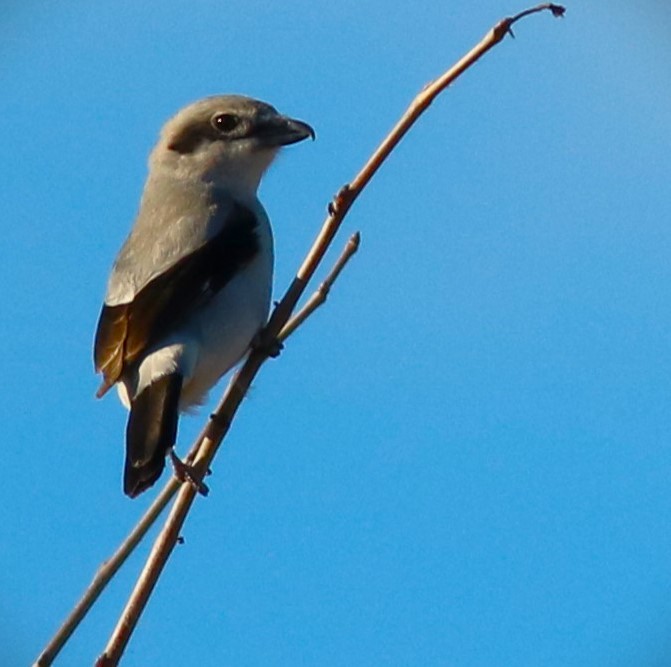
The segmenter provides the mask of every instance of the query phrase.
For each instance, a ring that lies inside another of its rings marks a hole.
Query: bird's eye
[[[212,123],[215,128],[221,132],[227,133],[233,131],[239,124],[240,121],[237,115],[225,113],[221,113],[214,116],[212,120]]]

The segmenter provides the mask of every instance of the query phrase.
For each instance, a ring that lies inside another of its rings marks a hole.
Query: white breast
[[[273,265],[273,247],[271,229],[265,212],[259,223],[260,253],[219,292],[213,301],[199,314],[194,327],[198,337],[198,357],[189,380],[184,384],[180,407],[185,409],[201,403],[209,390],[219,379],[226,372],[239,361],[248,349],[250,342],[267,320],[271,297]]]
[[[208,392],[220,378],[242,358],[254,336],[267,320],[271,298],[273,265],[273,242],[270,224],[263,208],[255,201],[254,211],[259,220],[258,229],[260,250],[253,260],[231,279],[205,307],[195,313],[180,330],[162,340],[151,350],[140,364],[136,381],[132,387],[119,386],[119,394],[123,403],[128,407],[128,395],[136,395],[158,377],[179,370],[185,378],[180,401],[180,410],[187,410],[204,402]]]

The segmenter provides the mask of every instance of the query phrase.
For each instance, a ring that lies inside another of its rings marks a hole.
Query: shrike
[[[268,317],[273,269],[273,239],[269,220],[256,195],[260,179],[281,147],[315,135],[308,124],[281,115],[270,105],[243,96],[215,96],[192,103],[167,122],[149,159],[149,171],[135,224],[114,262],[95,337],[94,352],[95,369],[104,377],[97,396],[101,398],[115,383],[121,400],[130,411],[126,432],[125,493],[133,498],[152,485],[160,475],[176,440],[178,413],[204,402],[208,390],[246,353],[254,337]]]

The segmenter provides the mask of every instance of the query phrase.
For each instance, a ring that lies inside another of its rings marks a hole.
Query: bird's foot
[[[254,337],[250,345],[251,350],[254,351],[261,352],[272,358],[277,358],[280,354],[284,347],[282,343],[275,337],[269,340],[263,335],[263,331],[259,331]]]
[[[198,480],[198,475],[193,466],[182,461],[176,454],[173,448],[171,448],[169,453],[175,476],[180,482],[189,482],[202,496],[207,496],[209,492],[208,486],[203,482]]]

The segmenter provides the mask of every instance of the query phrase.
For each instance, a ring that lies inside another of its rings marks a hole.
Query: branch
[[[242,368],[233,376],[219,405],[189,453],[186,460],[195,460],[194,466],[201,478],[208,467],[254,377],[267,358],[273,342],[281,342],[294,332],[326,299],[331,286],[342,268],[337,263],[332,272],[299,312],[289,319],[313,274],[323,258],[350,207],[405,134],[436,97],[467,69],[508,34],[512,35],[512,25],[528,15],[547,10],[557,17],[564,16],[565,8],[551,3],[544,3],[501,21],[467,54],[435,81],[429,83],[413,101],[403,116],[350,184],[342,188],[329,205],[329,215],[292,283],[273,313],[263,332],[262,344],[250,355]],[[144,569],[103,655],[96,664],[101,667],[117,664],[156,582],[173,548],[195,495],[194,486],[185,483],[163,529],[154,546]],[[180,486],[173,477],[128,537],[110,559],[102,565],[84,595],[35,663],[36,667],[49,666],[102,591],[162,511]],[[359,238],[356,234],[347,245],[355,246],[343,264],[355,253]]]
[[[40,654],[33,667],[46,667],[52,664],[58,654],[93,605],[104,589],[136,547],[153,524],[179,488],[180,482],[173,476],[124,541],[109,559],[100,566],[89,586],[64,622]]]
[[[90,584],[71,612],[39,656],[32,667],[47,667],[52,664],[56,657],[107,585],[124,563],[180,488],[181,482],[174,475],[168,481],[162,490],[130,533],[110,558],[101,565]],[[278,340],[281,344],[300,327],[315,310],[325,302],[329,291],[348,262],[358,249],[361,237],[357,231],[349,240],[331,271],[302,309],[283,329],[278,336]],[[202,442],[208,431],[209,423],[196,439],[185,459],[188,463],[194,460]]]
[[[282,300],[278,303],[261,335],[261,343],[250,355],[241,369],[235,374],[209,424],[209,432],[203,440],[193,465],[197,483],[201,481],[213,458],[253,380],[268,356],[268,351],[276,347],[278,336],[288,321],[307,285],[323,258],[351,206],[404,135],[431,103],[447,86],[508,34],[513,24],[528,14],[549,10],[556,16],[563,16],[563,8],[552,4],[544,4],[513,17],[502,20],[473,49],[448,71],[424,88],[351,183],[341,189],[329,206],[329,213],[318,236]],[[187,515],[197,494],[195,484],[183,484],[171,511],[154,545],[143,570],[103,653],[95,667],[111,667],[117,665],[163,569],[176,543]]]
[[[160,534],[154,544],[141,574],[103,654],[96,663],[96,667],[109,667],[117,664],[167,560],[178,540],[181,529],[197,493],[198,483],[202,481],[220,444],[230,427],[233,418],[259,368],[268,357],[268,348],[257,348],[252,352],[243,366],[232,378],[218,407],[212,415],[200,442],[192,465],[197,484],[188,483],[182,484],[177,498]],[[348,262],[358,249],[360,238],[357,232],[351,237],[327,278],[301,311],[301,319],[293,318],[292,325],[279,333],[274,339],[278,344],[289,337],[326,299],[326,294]]]

